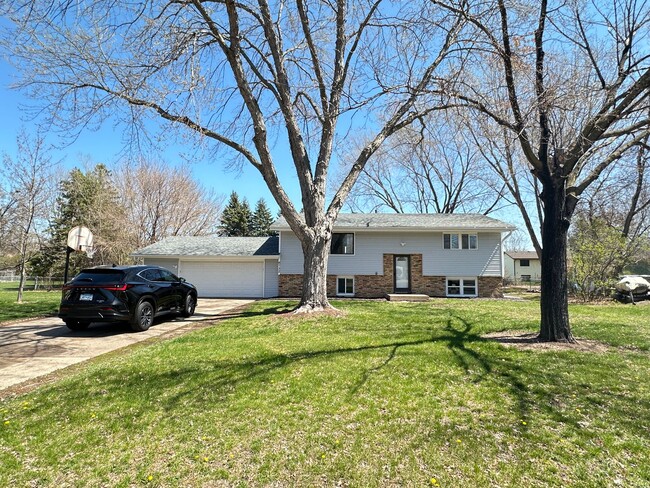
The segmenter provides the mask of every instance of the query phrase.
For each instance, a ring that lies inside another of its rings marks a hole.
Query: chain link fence
[[[24,284],[24,290],[42,290],[46,291],[53,290],[61,290],[63,283],[63,277],[54,277],[26,276]],[[20,280],[19,275],[4,274],[6,275],[0,275],[0,283],[7,284],[2,288],[18,288]]]

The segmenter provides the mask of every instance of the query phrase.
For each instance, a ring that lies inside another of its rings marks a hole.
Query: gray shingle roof
[[[134,252],[132,256],[193,256],[198,257],[221,256],[225,257],[230,256],[234,257],[253,256],[275,256],[279,255],[278,237],[227,237],[205,236],[177,236],[164,239]]]
[[[501,231],[514,230],[515,227],[502,221],[480,214],[399,214],[393,213],[389,214],[375,213],[340,213],[335,223],[334,229],[342,229],[395,230],[403,229],[422,230],[488,230]],[[282,216],[270,227],[274,230],[288,230],[289,226]]]

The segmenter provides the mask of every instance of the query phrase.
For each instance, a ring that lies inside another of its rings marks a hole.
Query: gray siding
[[[278,280],[278,259],[269,259],[265,260],[264,285],[264,297],[267,298],[272,297],[276,297],[279,295]]]
[[[501,232],[478,232],[478,250],[443,250],[442,232],[355,232],[355,255],[329,255],[328,274],[343,275],[383,275],[383,254],[423,254],[423,274],[427,276],[501,276]],[[300,242],[291,232],[281,232],[281,250],[280,273],[285,274],[301,274],[303,270],[303,257]]]
[[[161,266],[169,270],[174,274],[178,274],[178,259],[160,258],[155,258],[145,257],[143,260],[144,264],[149,265]]]
[[[280,274],[303,274],[303,255],[301,246],[299,241],[292,232],[280,232]]]

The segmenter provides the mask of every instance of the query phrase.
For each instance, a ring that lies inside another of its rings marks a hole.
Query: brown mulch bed
[[[576,339],[576,343],[560,342],[544,342],[537,339],[537,333],[533,333],[520,331],[503,331],[484,335],[483,337],[493,340],[509,347],[513,347],[522,350],[555,351],[573,351],[599,353],[603,353],[610,350],[611,346],[596,340],[590,340]]]

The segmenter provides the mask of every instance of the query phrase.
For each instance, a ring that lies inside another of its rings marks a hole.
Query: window
[[[520,262],[520,266],[523,267],[529,267],[530,265],[530,260],[528,259],[521,259]]]
[[[474,279],[466,279],[462,280],[462,293],[460,294],[467,296],[475,296],[477,295],[476,284],[476,280]]]
[[[478,238],[477,234],[466,234],[444,233],[443,236],[443,245],[444,249],[478,249]]]
[[[460,295],[461,293],[461,280],[456,280],[450,279],[448,280],[447,281],[447,295],[449,296],[456,295]]]
[[[332,237],[330,253],[333,254],[354,254],[354,233],[333,233]]]
[[[531,280],[531,275],[521,275],[521,280],[525,282],[530,282]]]
[[[336,294],[339,296],[354,296],[354,277],[337,277],[337,290]]]
[[[162,281],[162,276],[161,278],[160,270],[154,268],[150,268],[145,270],[140,273],[140,276],[150,281]]]
[[[171,282],[178,282],[179,280],[176,276],[169,271],[165,269],[161,270],[160,269],[162,276],[162,280],[160,281]]]
[[[121,283],[125,278],[125,273],[121,271],[109,269],[110,270],[102,269],[90,269],[80,273],[74,277],[74,282],[92,282],[95,286],[96,284],[115,283]]]
[[[454,296],[461,297],[473,297],[477,296],[477,280],[474,278],[447,278],[447,296],[454,297]]]

